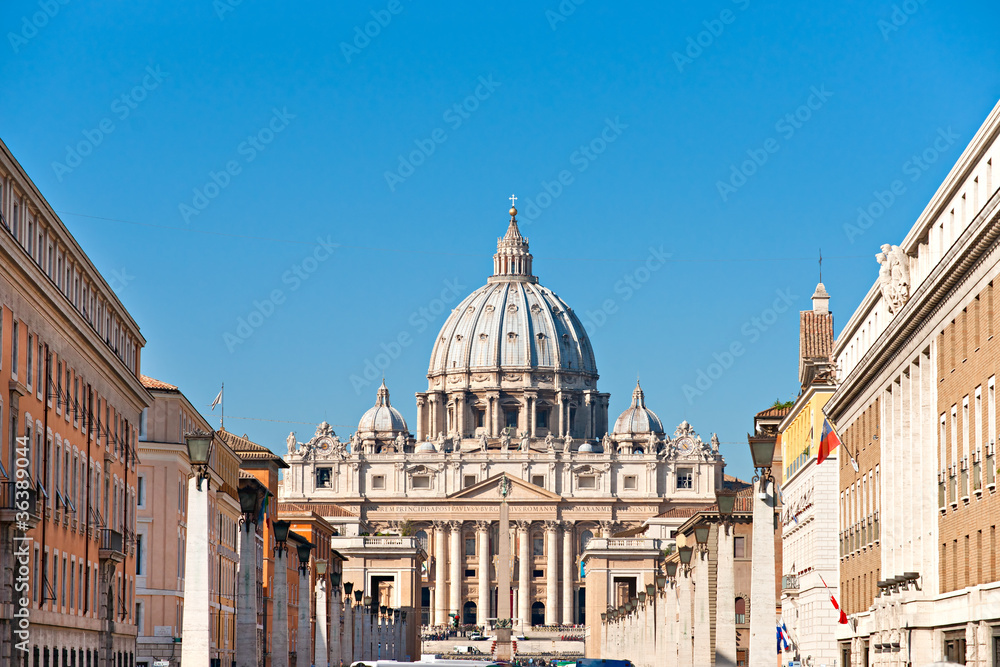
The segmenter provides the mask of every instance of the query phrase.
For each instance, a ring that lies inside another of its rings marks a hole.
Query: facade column
[[[517,616],[519,620],[522,633],[531,628],[531,616],[530,612],[531,602],[531,582],[530,578],[531,568],[530,521],[517,521],[518,539],[518,565]]]
[[[537,397],[529,397],[530,410],[529,436],[533,438],[537,437]]]
[[[695,552],[692,559],[694,563],[693,573],[694,597],[694,620],[692,624],[694,635],[694,652],[693,661],[695,665],[711,665],[711,632],[709,602],[709,563],[707,549],[699,554],[699,547],[695,547]]]
[[[312,664],[313,659],[311,622],[311,607],[312,589],[310,582],[309,569],[300,567],[299,572],[298,621],[296,651],[297,665]]]
[[[257,545],[256,524],[244,521],[240,530],[240,553],[239,588],[237,610],[237,635],[236,651],[237,667],[257,667],[257,648],[258,644],[257,629],[257,570],[256,565]]]
[[[774,520],[774,484],[766,479],[762,479],[755,484],[753,500],[753,521],[752,544],[753,564],[751,579],[751,599],[749,660],[750,665],[762,665],[774,660],[776,616]],[[759,496],[763,491],[764,499]]]
[[[560,624],[558,604],[559,599],[558,594],[559,565],[558,552],[558,536],[557,532],[559,523],[555,521],[546,521],[545,527],[546,573],[546,589],[545,622],[548,625]]]
[[[290,638],[289,634],[288,613],[289,600],[287,578],[287,566],[288,552],[283,549],[278,549],[274,558],[275,567],[273,581],[274,588],[272,601],[273,607],[272,617],[273,621],[271,636],[271,667],[288,667],[290,650],[289,643]]]
[[[562,623],[567,624],[573,624],[574,560],[574,522],[565,521],[563,526],[562,571]]]
[[[682,572],[683,566],[678,569],[678,605],[679,609],[678,636],[678,667],[696,667],[693,662],[692,611],[692,589],[693,580],[690,572]]]
[[[330,647],[330,665],[333,667],[339,667],[340,661],[343,657],[343,653],[341,633],[341,613],[340,590],[340,586],[332,586],[330,592],[330,608],[331,612],[330,617],[329,637]]]
[[[734,549],[732,536],[729,531],[734,528],[720,524],[717,528],[717,581],[716,604],[716,639],[715,662],[716,667],[736,667],[735,596],[734,571]]]
[[[417,396],[417,441],[420,442],[427,440],[427,430],[425,427],[426,409],[426,398],[423,396]],[[353,451],[352,453],[356,455]]]
[[[565,403],[562,392],[558,392],[556,395],[556,403],[558,411],[557,416],[557,425],[558,431],[556,435],[561,437],[564,433],[566,420],[565,419]],[[550,432],[551,430],[551,417],[550,419]]]
[[[477,606],[477,624],[483,627],[485,632],[487,629],[487,620],[490,616],[491,584],[490,569],[491,565],[490,542],[490,535],[491,521],[478,521],[477,526],[477,535],[479,562],[478,583],[479,588]]]
[[[196,667],[208,667],[210,662],[210,611],[209,604],[211,598],[209,580],[209,519],[208,488],[206,484],[202,490],[197,489],[198,479],[195,475],[188,480],[188,504],[187,543],[185,553],[187,563],[184,586],[184,596],[185,602],[181,653],[182,665]]]
[[[319,576],[315,589],[316,603],[315,657],[313,664],[317,667],[329,667],[327,633],[328,629],[327,618],[327,588],[325,576]]]
[[[448,600],[448,593],[446,588],[447,576],[447,523],[442,521],[433,522],[435,555],[434,612],[433,624],[437,626],[447,626]]]
[[[453,521],[449,523],[451,530],[450,577],[450,592],[449,609],[452,614],[459,614],[459,624],[462,623],[461,613],[462,602],[461,598],[462,570],[462,521]]]

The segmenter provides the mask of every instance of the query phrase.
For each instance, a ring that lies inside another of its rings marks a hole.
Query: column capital
[[[559,523],[563,529],[568,532],[573,530],[576,522],[573,520],[564,520]]]
[[[546,532],[556,532],[560,528],[561,522],[553,520],[548,520],[544,522],[544,525]]]
[[[459,532],[462,530],[464,521],[460,520],[451,520],[446,522],[448,526],[452,532]]]
[[[491,528],[493,522],[484,520],[479,520],[481,521],[476,521],[476,526],[477,532],[482,533],[488,532]]]
[[[449,527],[449,522],[441,520],[434,520],[431,525],[435,531],[446,531]]]
[[[532,522],[527,520],[518,520],[510,522],[515,525],[518,531],[526,533],[530,530],[530,527]]]

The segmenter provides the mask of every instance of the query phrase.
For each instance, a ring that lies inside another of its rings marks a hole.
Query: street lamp
[[[261,505],[267,492],[260,483],[251,479],[240,485],[238,492],[240,502],[242,518],[243,523],[247,524],[251,523],[256,525],[260,511]]]
[[[196,489],[201,492],[201,481],[210,479],[208,466],[214,443],[214,434],[198,430],[185,434],[185,439],[190,463],[196,471]]]
[[[344,582],[343,587],[345,596],[349,598],[351,596],[354,584],[351,582]]]
[[[647,597],[651,599],[654,597],[656,588],[653,584],[646,584],[646,593]]]
[[[666,568],[666,576],[671,579],[675,578],[678,567],[678,563],[675,561],[671,561],[666,563],[665,570]]]
[[[689,546],[684,546],[679,548],[679,555],[681,564],[689,567],[692,557],[693,551],[693,547]]]
[[[275,549],[276,553],[287,553],[287,545],[286,545],[291,523],[286,520],[274,520],[272,524],[276,544]]]
[[[657,588],[661,589],[666,588],[667,576],[662,574],[658,574],[655,578]]]
[[[694,527],[694,531],[696,542],[700,550],[703,551],[707,548],[708,539],[710,531],[709,524],[699,524]]]
[[[331,583],[333,587],[341,587],[342,574],[336,571],[332,571],[330,577]]]
[[[319,577],[323,577],[326,573],[327,567],[327,561],[323,560],[317,560],[315,566],[316,572]]]
[[[297,545],[297,552],[300,566],[300,570],[303,574],[307,572],[310,559],[311,551],[316,546],[308,542],[304,542]]]
[[[736,491],[725,489],[727,490],[717,490],[716,495],[720,515],[726,522],[733,517],[737,495]]]
[[[353,594],[355,599],[355,602],[359,605],[362,601],[363,591],[361,590],[356,590]]]

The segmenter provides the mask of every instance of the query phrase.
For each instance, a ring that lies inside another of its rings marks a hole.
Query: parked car
[[[487,639],[486,637],[481,634],[477,633],[473,633],[467,637],[468,640],[473,641],[483,641]]]

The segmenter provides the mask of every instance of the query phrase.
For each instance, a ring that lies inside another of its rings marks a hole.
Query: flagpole
[[[220,425],[220,429],[224,430],[224,383],[223,381],[220,393],[222,397],[220,401],[221,409]]]

